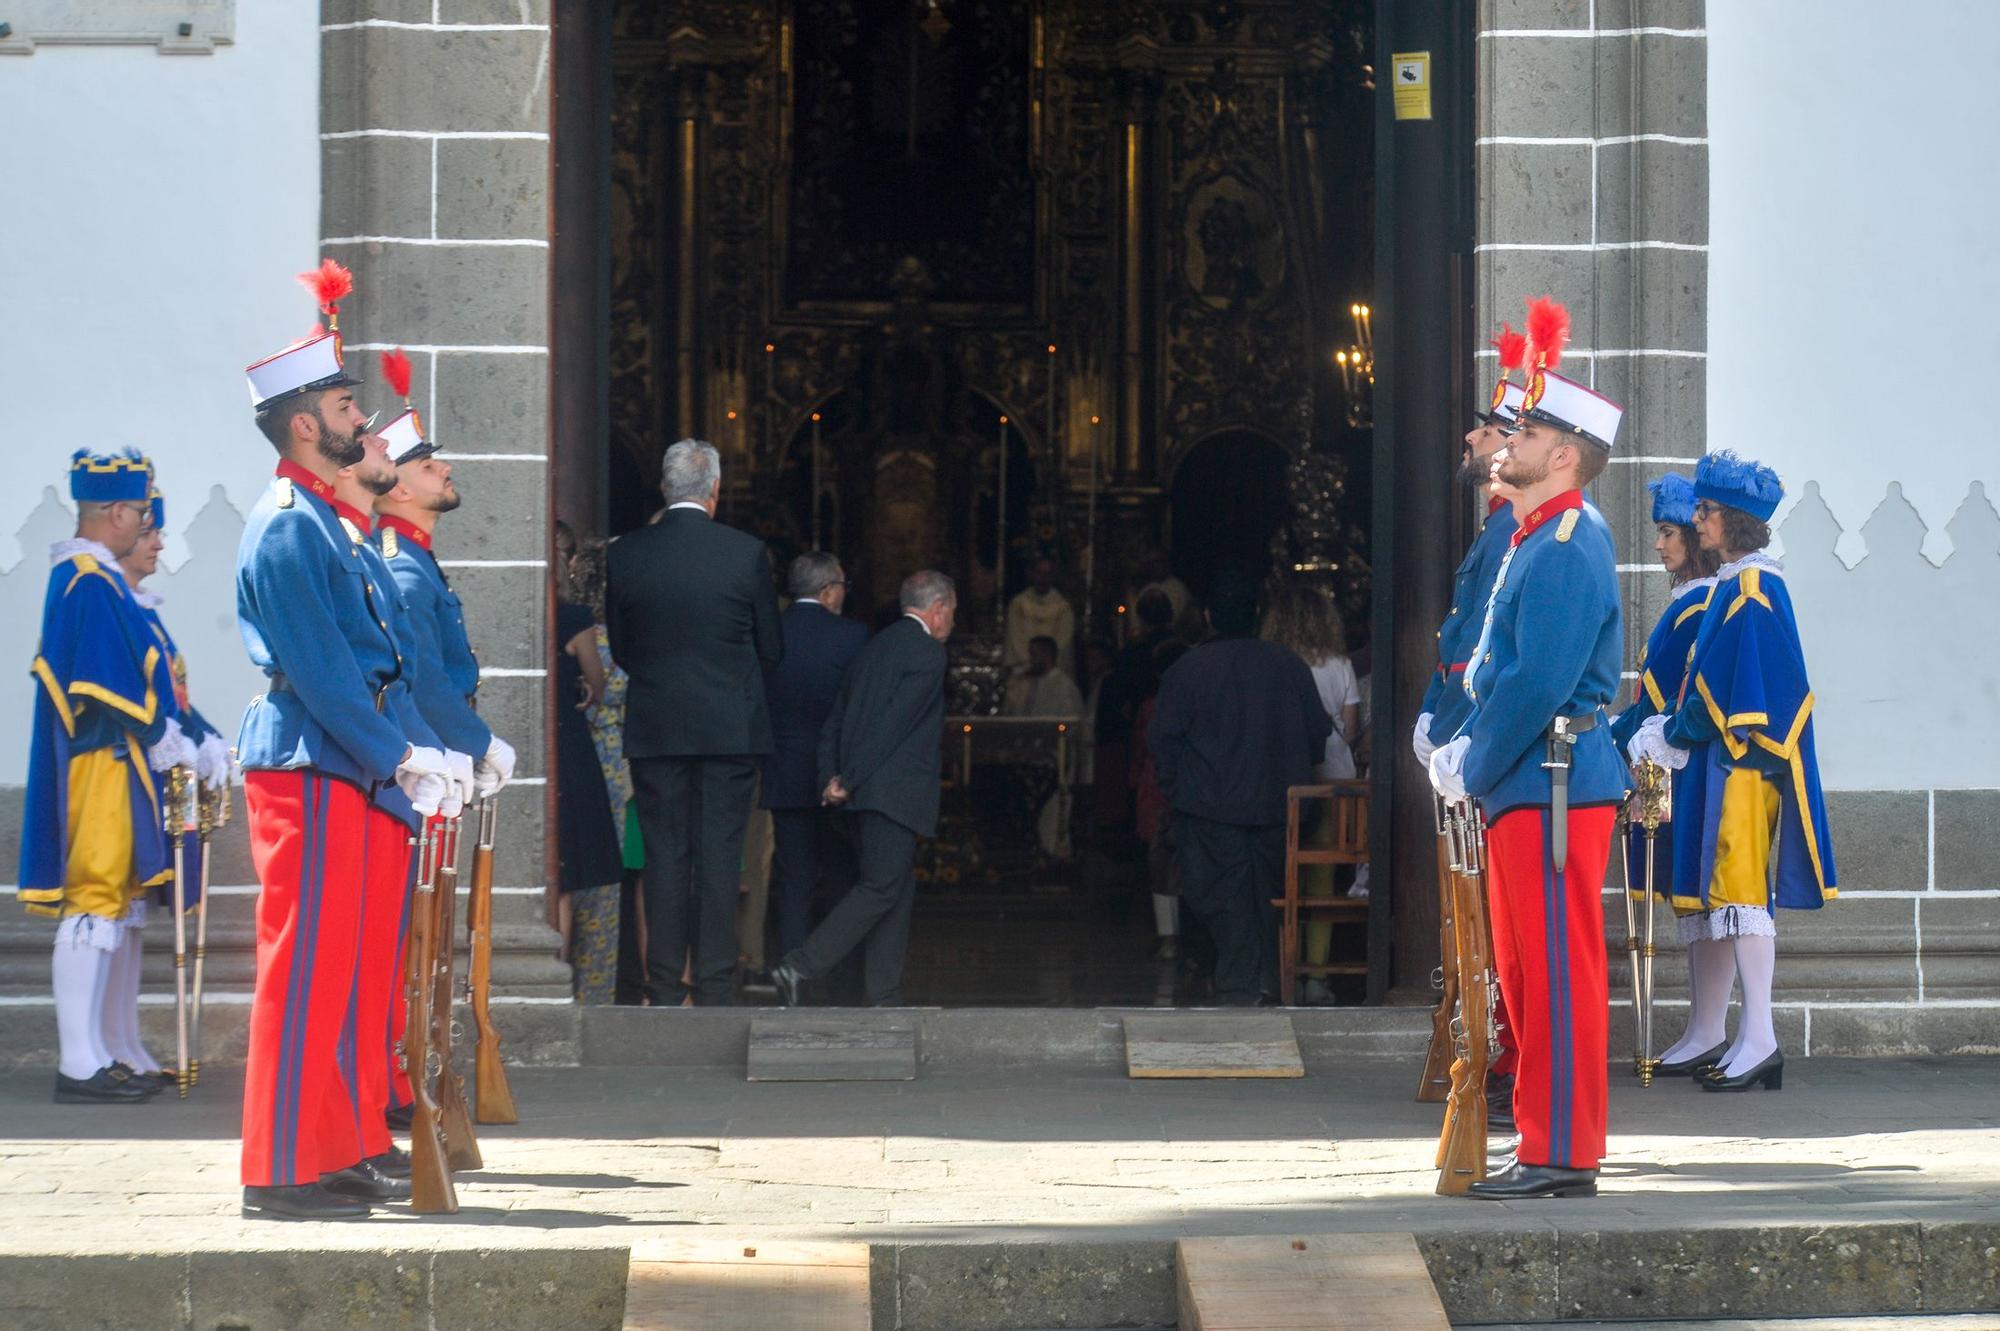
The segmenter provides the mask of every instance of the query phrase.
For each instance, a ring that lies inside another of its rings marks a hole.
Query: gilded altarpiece
[[[1327,352],[1339,335],[1323,312],[1348,307],[1353,273],[1366,272],[1365,195],[1340,180],[1343,94],[1365,106],[1365,6],[1333,0],[1202,0],[1148,4],[1045,0],[684,0],[621,5],[613,33],[610,400],[615,463],[614,526],[631,526],[665,444],[692,432],[725,449],[728,517],[766,533],[781,554],[818,540],[846,556],[863,606],[878,603],[915,562],[935,562],[960,577],[970,607],[995,605],[1004,524],[1006,583],[1015,587],[1033,554],[1055,554],[1078,592],[1089,568],[1101,603],[1118,594],[1111,569],[1135,569],[1164,544],[1169,494],[1179,462],[1206,440],[1261,437],[1294,458],[1341,451],[1341,407]],[[1315,502],[1340,503],[1339,465]]]

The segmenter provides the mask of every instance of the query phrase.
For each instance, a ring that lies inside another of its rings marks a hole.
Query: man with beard
[[[398,903],[407,882],[410,833],[455,792],[454,766],[416,712],[391,616],[401,612],[392,586],[378,585],[365,536],[372,495],[393,489],[396,474],[355,400],[336,331],[318,332],[247,369],[259,429],[280,455],[275,478],[250,513],[239,550],[236,577],[239,628],[250,657],[271,679],[246,712],[238,742],[252,855],[261,884],[257,910],[257,963],[246,1066],[242,1166],[246,1218],[353,1219],[369,1215],[369,1202],[408,1197],[408,1183],[382,1173],[398,1163],[365,1159],[359,1094],[343,1069],[342,1050],[363,1031],[363,959],[381,954],[380,938],[363,935],[388,893]],[[306,279],[330,317],[352,284],[344,269],[329,261]]]
[[[467,637],[462,606],[439,567],[433,548],[438,520],[461,505],[449,464],[436,457],[437,446],[426,438],[419,414],[409,406],[379,433],[395,471],[396,484],[373,501],[378,520],[376,546],[406,607],[410,634],[405,657],[412,691],[422,717],[450,750],[479,757],[474,773],[474,792],[480,799],[498,792],[512,776],[516,752],[479,717],[473,701],[479,685],[479,665]],[[402,1043],[407,1007],[399,1001],[408,921],[405,912],[388,978],[389,1002],[387,1120],[390,1127],[408,1127],[412,1097],[407,1073],[393,1056]],[[408,400],[410,362],[399,352],[384,353],[381,364],[393,390]]]
[[[1600,894],[1616,809],[1626,790],[1626,772],[1603,712],[1619,685],[1622,626],[1612,534],[1581,492],[1606,466],[1623,410],[1589,389],[1552,373],[1568,329],[1567,313],[1545,297],[1529,310],[1530,377],[1521,405],[1521,428],[1495,458],[1495,475],[1513,490],[1517,527],[1496,575],[1461,684],[1472,708],[1457,736],[1438,746],[1429,763],[1433,785],[1446,800],[1478,799],[1486,817],[1494,964],[1508,1011],[1522,1014],[1513,1105],[1521,1139],[1514,1165],[1469,1188],[1469,1195],[1492,1199],[1593,1195],[1606,1135],[1608,997]]]
[[[1499,355],[1500,372],[1488,409],[1465,437],[1458,479],[1485,499],[1484,524],[1455,572],[1451,608],[1437,632],[1438,664],[1426,690],[1411,740],[1419,765],[1427,765],[1436,746],[1457,737],[1472,706],[1462,687],[1467,658],[1478,637],[1487,596],[1518,523],[1507,501],[1489,484],[1493,458],[1518,426],[1518,411],[1524,390],[1509,378],[1521,365],[1526,338],[1505,324],[1493,343]],[[1502,999],[1492,1013],[1499,1038],[1490,1066],[1487,1094],[1489,1133],[1511,1133],[1515,1126],[1511,1104],[1516,1057],[1514,1025]]]

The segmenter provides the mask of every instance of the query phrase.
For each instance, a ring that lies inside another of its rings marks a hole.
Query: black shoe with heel
[[[1520,1163],[1516,1161],[1509,1169],[1468,1186],[1466,1196],[1490,1200],[1522,1200],[1540,1198],[1592,1197],[1597,1195],[1597,1170]]]
[[[359,1220],[368,1218],[372,1210],[366,1202],[334,1195],[316,1183],[300,1185],[244,1186],[241,1213],[244,1219],[304,1220]]]
[[[1723,1042],[1704,1052],[1685,1059],[1658,1063],[1653,1070],[1654,1077],[1701,1076],[1710,1069],[1716,1066],[1727,1052],[1727,1043]]]
[[[1774,1051],[1772,1055],[1748,1070],[1735,1076],[1728,1076],[1719,1068],[1697,1079],[1703,1091],[1744,1091],[1760,1085],[1765,1089],[1774,1091],[1782,1089],[1784,1059],[1781,1051]]]

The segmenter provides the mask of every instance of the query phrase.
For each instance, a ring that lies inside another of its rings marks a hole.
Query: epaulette
[[[289,477],[279,476],[274,480],[277,507],[281,509],[289,509],[293,507],[296,501],[296,492],[294,484]]]
[[[392,560],[398,557],[400,549],[399,536],[393,528],[384,527],[382,531],[382,540],[381,549],[385,558]]]
[[[1556,541],[1561,542],[1568,542],[1572,537],[1580,517],[1581,510],[1573,508],[1565,512],[1559,523],[1556,533]]]
[[[363,534],[355,523],[344,515],[339,517],[340,524],[352,543],[357,546],[365,541]]]

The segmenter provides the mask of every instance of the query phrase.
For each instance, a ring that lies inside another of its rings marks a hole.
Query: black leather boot
[[[247,1186],[243,1188],[242,1217],[248,1219],[303,1220],[351,1220],[367,1218],[372,1211],[367,1202],[333,1195],[317,1183],[288,1186]]]
[[[1517,1200],[1547,1197],[1588,1197],[1597,1195],[1597,1171],[1518,1163],[1512,1168],[1469,1186],[1466,1195],[1491,1200]]]

